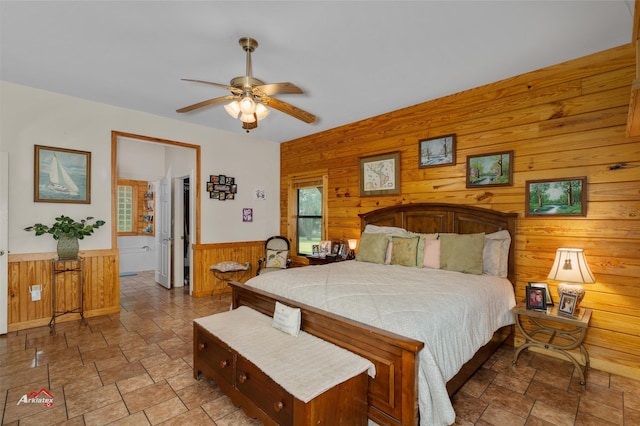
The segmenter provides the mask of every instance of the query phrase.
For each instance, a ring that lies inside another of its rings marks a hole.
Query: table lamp
[[[564,293],[568,293],[576,296],[576,309],[584,298],[585,290],[581,284],[590,284],[596,282],[594,277],[587,263],[582,249],[570,248],[558,248],[556,252],[554,263],[547,278],[552,280],[561,281],[558,286],[558,295],[560,296]]]
[[[350,259],[355,259],[355,250],[357,246],[358,240],[359,239],[348,239],[349,254],[347,258]]]

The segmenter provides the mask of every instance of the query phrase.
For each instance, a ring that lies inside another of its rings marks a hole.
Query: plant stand
[[[86,325],[83,310],[83,285],[84,259],[80,258],[75,259],[66,260],[54,259],[52,261],[52,273],[51,277],[52,281],[51,297],[52,303],[52,316],[49,325],[51,334],[55,331],[56,318],[63,315],[71,313],[79,313],[80,315],[81,322]],[[78,275],[78,303],[76,307],[59,311],[57,309],[57,290],[58,274],[77,273]]]

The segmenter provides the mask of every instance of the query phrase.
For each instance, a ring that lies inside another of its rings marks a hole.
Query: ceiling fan
[[[255,39],[248,37],[242,37],[238,42],[246,53],[246,75],[233,78],[229,85],[194,79],[181,79],[187,81],[207,84],[227,89],[232,94],[207,100],[178,109],[177,113],[183,113],[229,101],[224,109],[234,118],[240,118],[243,128],[248,132],[253,129],[257,128],[258,122],[269,114],[268,106],[287,114],[306,123],[312,123],[316,122],[316,116],[310,113],[271,96],[278,94],[303,94],[302,90],[292,83],[288,82],[268,84],[252,76],[251,68],[251,53],[258,47],[258,43]]]

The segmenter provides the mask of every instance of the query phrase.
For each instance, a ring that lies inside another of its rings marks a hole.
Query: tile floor
[[[146,425],[150,424],[201,425],[258,425],[257,421],[248,418],[223,395],[213,382],[195,381],[192,374],[192,319],[227,310],[229,306],[229,296],[192,299],[181,289],[166,290],[153,282],[153,273],[144,273],[121,279],[121,313],[112,315],[89,318],[86,326],[77,321],[58,322],[55,334],[50,334],[48,327],[30,329],[0,337],[0,417],[4,425],[42,425],[57,424],[80,425]],[[592,370],[588,373],[588,385],[585,391],[580,390],[571,364],[538,354],[522,353],[516,368],[511,365],[513,348],[505,347],[498,351],[453,398],[458,425],[625,425],[640,424],[640,382]],[[53,405],[48,407],[41,403],[18,403],[24,395],[40,391],[39,398],[47,395],[40,390],[48,391],[53,396]]]

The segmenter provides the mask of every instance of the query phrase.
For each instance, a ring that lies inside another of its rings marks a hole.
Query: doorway
[[[200,239],[199,231],[200,207],[197,202],[199,190],[200,162],[200,146],[174,141],[116,131],[112,131],[112,194],[116,194],[117,180],[119,176],[118,145],[131,142],[143,147],[141,152],[136,155],[136,161],[142,165],[150,161],[144,153],[145,142],[158,145],[149,145],[150,149],[156,151],[163,146],[167,152],[166,159],[160,161],[172,188],[169,191],[169,197],[175,201],[166,210],[170,216],[170,229],[163,239],[169,239],[170,255],[166,256],[157,256],[156,272],[171,270],[169,280],[172,284],[167,287],[180,287],[192,281],[193,261],[192,246],[199,243]],[[116,225],[118,220],[117,209],[117,199],[113,196],[112,209],[112,223]],[[112,226],[112,244],[113,248],[118,248],[117,226]],[[162,246],[158,233],[156,233],[156,246],[160,253]],[[184,191],[185,179],[189,187],[186,202]],[[191,285],[184,289],[191,294]],[[178,191],[181,196],[170,196]],[[131,156],[127,150],[126,155]]]

